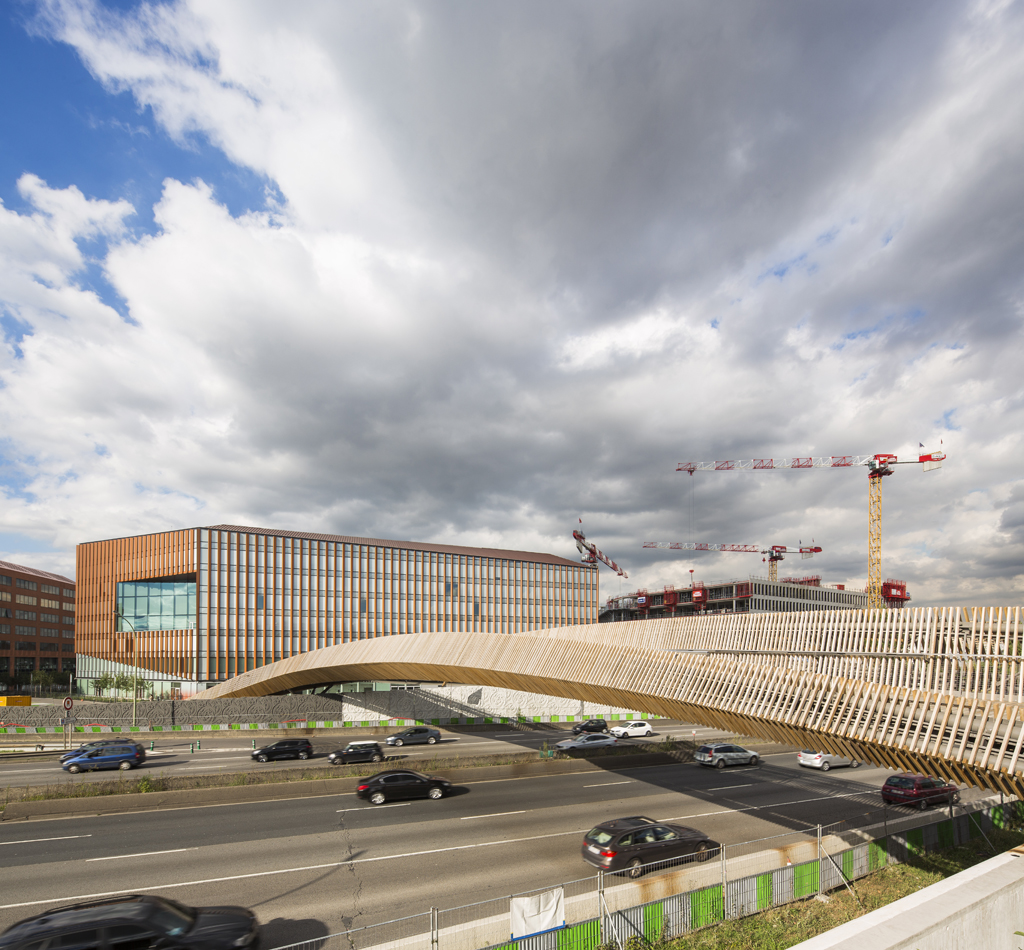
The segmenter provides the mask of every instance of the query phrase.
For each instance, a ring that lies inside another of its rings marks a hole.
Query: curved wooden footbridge
[[[196,699],[266,695],[331,683],[365,680],[426,680],[495,686],[637,709],[764,739],[821,749],[898,770],[920,771],[1024,798],[1024,625],[1021,608],[965,608],[949,607],[708,616],[561,627],[517,635],[443,632],[402,635],[346,643],[294,656],[237,676],[199,695]]]

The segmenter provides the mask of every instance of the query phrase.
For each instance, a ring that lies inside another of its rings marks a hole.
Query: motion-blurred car
[[[357,796],[375,805],[379,805],[392,800],[418,798],[440,799],[451,791],[451,782],[438,776],[432,776],[410,770],[389,770],[361,780],[357,786],[356,792]]]
[[[408,744],[426,743],[432,745],[440,741],[441,735],[438,730],[425,727],[410,727],[401,732],[386,738],[386,744],[390,746],[401,746]]]
[[[560,751],[588,750],[614,746],[619,742],[615,737],[601,734],[585,734],[577,737],[563,740],[554,745],[556,749]]]
[[[64,761],[62,768],[71,773],[107,769],[118,769],[126,771],[141,765],[146,759],[145,751],[139,743],[123,743],[118,745],[110,745],[85,750],[82,754]]]
[[[960,792],[957,786],[941,779],[913,773],[902,773],[888,778],[881,789],[882,800],[887,804],[904,804],[924,810],[934,804],[954,804],[960,801]]]
[[[296,758],[303,760],[311,758],[314,754],[313,746],[308,739],[288,739],[279,741],[270,745],[251,751],[251,759],[262,763],[278,759]]]
[[[601,733],[609,731],[607,721],[601,718],[591,719],[573,725],[572,730],[573,735],[579,735],[585,733]]]
[[[720,743],[701,746],[694,756],[696,762],[703,765],[715,767],[720,769],[730,765],[743,765],[757,766],[759,758],[757,753],[736,745]]]
[[[585,862],[606,871],[625,871],[630,877],[637,878],[643,874],[645,866],[665,862],[662,866],[669,866],[691,860],[702,860],[714,853],[719,846],[702,832],[688,827],[666,822],[660,823],[644,816],[634,816],[601,823],[589,831],[583,839],[581,854]]]
[[[835,767],[846,767],[857,768],[861,763],[857,760],[851,760],[824,752],[809,750],[803,750],[797,753],[798,764],[802,767],[816,768],[826,772]]]
[[[384,760],[384,752],[376,741],[352,741],[344,749],[332,752],[328,756],[328,761],[332,766],[365,761],[379,762]]]
[[[131,739],[121,738],[112,738],[95,740],[83,743],[76,749],[63,753],[60,757],[60,762],[62,763],[72,758],[76,758],[94,749],[106,746],[121,746],[139,743],[134,743]]]
[[[610,728],[610,734],[618,738],[635,737],[646,737],[654,735],[650,725],[647,721],[639,720],[635,720],[622,724],[618,724]]]
[[[184,950],[227,950],[231,948],[258,949],[260,930],[254,912],[238,906],[191,907],[163,897],[144,895],[127,895],[47,910],[14,924],[0,935],[0,950],[32,950],[46,947],[73,950],[141,950],[145,948],[180,948]]]

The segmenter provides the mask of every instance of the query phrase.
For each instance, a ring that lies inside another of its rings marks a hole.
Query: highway
[[[265,927],[264,948],[426,911],[431,907],[449,908],[589,876],[594,872],[579,858],[580,838],[596,822],[634,813],[693,825],[726,845],[862,815],[880,806],[878,789],[889,772],[867,766],[821,773],[798,769],[793,753],[768,754],[760,766],[716,770],[685,764],[467,783],[446,799],[374,807],[349,794],[275,802],[156,811],[129,815],[0,823],[0,861],[6,870],[0,908],[0,927],[47,908],[114,892],[147,889],[192,904],[242,904],[254,908]],[[964,791],[966,801],[983,796],[974,789]],[[480,737],[479,745],[500,740]]]
[[[384,738],[399,728],[375,735],[368,729],[345,730],[343,734],[309,735],[315,754],[310,765],[327,765],[325,756],[354,739],[374,739],[380,742],[392,764],[417,768],[417,762],[439,757],[463,757],[538,750],[545,741],[550,745],[571,736],[570,728],[562,724],[538,724],[521,729],[501,725],[489,731],[442,729],[442,742],[433,746],[422,745],[387,748]],[[206,733],[133,734],[147,749],[147,760],[141,769],[131,772],[129,777],[136,778],[155,770],[168,775],[194,775],[253,768],[261,770],[296,767],[296,760],[255,763],[251,757],[253,740],[257,747],[274,743],[280,736],[262,736],[243,733]],[[29,759],[0,760],[0,784],[7,786],[36,785],[57,782],[89,782],[116,779],[118,773],[107,771],[70,775],[54,759]],[[678,722],[654,724],[655,734],[649,741],[660,741],[669,736],[690,742],[695,731],[699,742],[725,737],[721,731]],[[40,737],[9,736],[5,745],[34,748]],[[297,730],[291,734],[301,738],[306,732]],[[107,734],[95,734],[93,738],[108,738]],[[58,745],[47,740],[47,748]],[[149,752],[150,740],[154,743],[154,750]]]

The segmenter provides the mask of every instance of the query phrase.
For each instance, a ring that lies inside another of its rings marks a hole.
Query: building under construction
[[[871,606],[869,592],[846,589],[844,585],[822,585],[820,574],[802,577],[785,577],[776,581],[751,575],[747,580],[731,580],[708,584],[697,582],[693,586],[665,588],[659,591],[641,590],[611,598],[599,611],[599,622],[607,622],[693,615],[697,613],[756,613],[865,608]],[[889,579],[882,584],[883,604],[889,607],[901,607],[910,600],[905,582]]]

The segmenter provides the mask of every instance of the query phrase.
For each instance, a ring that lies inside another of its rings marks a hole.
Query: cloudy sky
[[[605,594],[680,581],[764,574],[760,557],[641,550],[643,540],[822,545],[815,561],[787,560],[781,569],[863,586],[867,569],[867,470],[677,475],[678,461],[888,452],[915,457],[919,444],[949,453],[941,472],[903,465],[885,483],[883,576],[907,579],[916,604],[1017,604],[1024,567],[1024,341],[1024,5],[1019,2],[564,2],[28,2],[0,10],[0,325],[0,558],[72,574],[78,541],[222,522],[576,554],[570,536],[576,524],[631,573],[628,582],[603,573]]]

